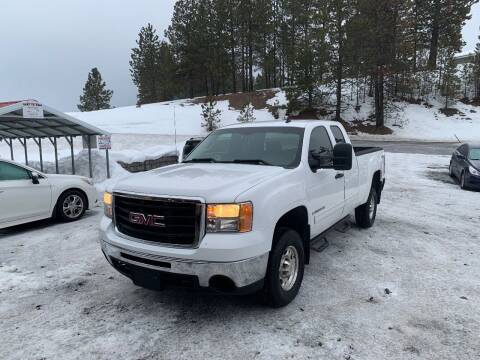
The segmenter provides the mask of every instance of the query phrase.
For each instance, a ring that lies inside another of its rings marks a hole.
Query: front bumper
[[[186,281],[194,286],[207,287],[223,292],[241,293],[254,291],[262,286],[266,271],[268,260],[268,253],[255,257],[233,262],[219,262],[194,260],[156,255],[124,248],[109,243],[103,239],[100,239],[102,250],[110,264],[123,274],[131,278],[135,284],[149,288],[161,288],[164,282],[182,284]]]

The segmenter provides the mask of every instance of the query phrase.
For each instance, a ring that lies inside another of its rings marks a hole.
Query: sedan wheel
[[[450,162],[449,169],[449,173],[450,177],[454,177],[453,170],[453,166],[452,162]]]
[[[465,178],[465,171],[463,171],[460,178],[460,186],[462,189],[466,189]]]
[[[59,219],[64,222],[69,222],[77,220],[81,218],[84,214],[88,207],[87,199],[84,193],[77,190],[69,190],[62,194],[59,198],[57,202],[56,209],[56,214]]]
[[[75,219],[79,217],[82,213],[84,208],[84,204],[83,200],[79,195],[73,194],[65,198],[64,202],[63,203],[63,212],[65,216],[71,219]]]

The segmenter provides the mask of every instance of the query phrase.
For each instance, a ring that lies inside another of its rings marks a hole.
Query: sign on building
[[[23,103],[23,118],[31,118],[29,119],[38,118],[44,118],[43,105],[35,101],[26,101],[24,102]]]
[[[101,150],[110,150],[111,148],[111,136],[109,135],[99,135],[98,138],[98,148]]]

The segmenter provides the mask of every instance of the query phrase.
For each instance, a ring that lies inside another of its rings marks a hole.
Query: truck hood
[[[121,180],[114,186],[113,191],[126,192],[159,196],[171,196],[200,198],[210,203],[221,202],[233,202],[239,194],[272,177],[288,170],[280,167],[240,164],[192,164],[178,164],[130,176]]]

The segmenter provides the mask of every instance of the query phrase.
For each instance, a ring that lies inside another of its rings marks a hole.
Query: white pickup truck
[[[228,126],[214,132],[198,145],[182,163],[130,176],[120,181],[104,195],[105,215],[101,222],[101,247],[109,263],[120,272],[132,279],[135,284],[152,289],[161,289],[168,283],[197,287],[206,287],[225,293],[262,292],[271,306],[283,306],[292,301],[298,293],[304,275],[304,265],[309,263],[311,242],[353,212],[359,227],[367,228],[373,225],[384,184],[385,162],[383,149],[377,148],[353,148],[343,127],[338,122],[308,121],[250,123]]]

